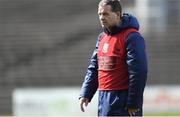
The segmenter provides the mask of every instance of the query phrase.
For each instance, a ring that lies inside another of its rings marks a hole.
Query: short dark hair
[[[122,15],[122,8],[120,2],[120,0],[101,0],[99,3],[99,5],[110,5],[112,9],[113,12],[120,12]]]

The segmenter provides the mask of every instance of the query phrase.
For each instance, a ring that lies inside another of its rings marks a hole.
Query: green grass
[[[172,116],[179,116],[180,117],[180,112],[174,113],[176,112],[172,113],[174,112],[163,112],[165,113],[161,112],[163,113],[144,113],[144,116],[160,116],[158,117],[162,116],[160,117],[169,116],[169,117]]]

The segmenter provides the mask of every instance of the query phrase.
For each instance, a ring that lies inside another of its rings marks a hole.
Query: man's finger
[[[131,117],[132,117],[132,113],[131,110],[128,110],[128,112],[130,116]]]
[[[84,102],[82,101],[80,101],[80,107],[82,112],[84,112],[84,107],[83,106]]]
[[[128,109],[128,112],[131,117],[134,115],[135,115],[136,112],[140,111],[140,109]]]
[[[89,101],[87,99],[85,102],[85,106],[88,106]]]

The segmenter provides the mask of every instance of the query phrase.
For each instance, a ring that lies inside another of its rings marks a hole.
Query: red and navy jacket
[[[138,107],[142,104],[144,88],[146,83],[147,77],[147,61],[145,49],[145,43],[143,38],[138,31],[139,29],[139,24],[136,18],[132,16],[127,14],[123,14],[122,18],[122,22],[117,26],[112,27],[111,33],[106,29],[99,35],[96,47],[91,58],[90,62],[81,90],[80,97],[89,98],[87,99],[91,100],[97,89],[102,90],[110,90],[108,91],[117,90],[128,90],[127,107]]]

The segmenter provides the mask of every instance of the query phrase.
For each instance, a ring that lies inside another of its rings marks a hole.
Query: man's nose
[[[103,15],[101,15],[100,18],[101,22],[102,21],[105,19]]]

